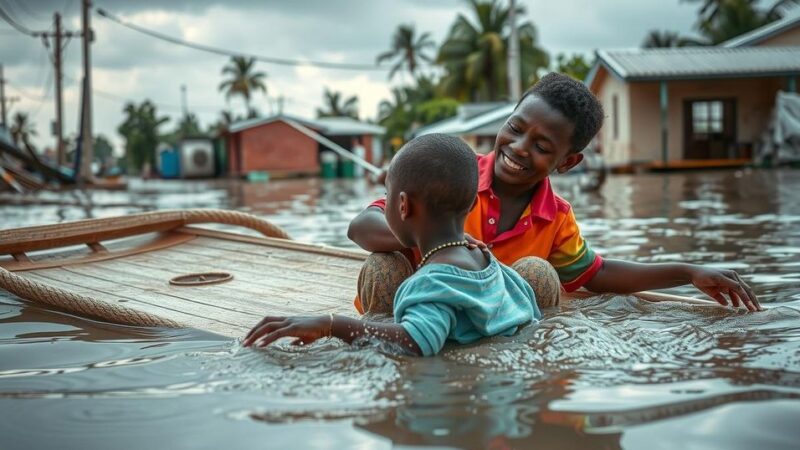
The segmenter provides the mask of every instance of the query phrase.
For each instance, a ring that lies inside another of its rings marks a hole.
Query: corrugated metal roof
[[[510,116],[514,109],[516,103],[506,103],[492,109],[483,113],[466,118],[460,115],[447,119],[443,120],[419,129],[414,132],[414,136],[418,136],[435,133],[440,133],[454,135],[468,134],[494,122],[503,121]]]
[[[332,136],[345,135],[379,135],[385,133],[385,128],[379,125],[358,121],[349,117],[328,117],[316,119],[312,121],[322,126],[322,130],[324,134]]]
[[[264,118],[249,119],[231,124],[228,131],[233,133],[281,120],[291,120],[329,136],[360,135],[380,135],[385,133],[385,128],[374,124],[366,123],[347,117],[332,117],[316,119],[305,119],[286,114],[275,115]]]
[[[596,64],[602,63],[618,76],[626,81],[727,78],[766,76],[783,76],[800,74],[800,47],[755,47],[733,48],[707,47],[692,47],[690,48],[646,49],[599,51]],[[585,83],[590,84],[594,76],[590,76]],[[597,72],[593,70],[592,75]]]
[[[743,47],[754,45],[762,41],[795,27],[800,26],[800,8],[796,8],[788,12],[783,18],[744,34],[719,44],[720,47],[732,48]]]

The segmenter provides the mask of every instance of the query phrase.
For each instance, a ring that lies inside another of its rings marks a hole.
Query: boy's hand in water
[[[324,337],[331,337],[332,316],[321,316],[277,317],[267,316],[252,328],[243,341],[242,345],[248,347],[256,343],[258,347],[263,347],[283,337],[296,337],[295,344],[302,343],[307,344]]]
[[[740,277],[735,271],[729,270],[721,270],[706,268],[699,266],[694,266],[690,272],[691,282],[695,287],[718,302],[726,307],[729,303],[725,296],[729,297],[733,307],[738,307],[743,304],[750,311],[763,311],[754,292]]]

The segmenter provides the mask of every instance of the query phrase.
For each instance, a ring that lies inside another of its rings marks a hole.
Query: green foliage
[[[201,130],[200,125],[197,118],[195,114],[189,113],[182,117],[181,121],[177,125],[177,127],[175,131],[179,136],[184,137],[191,136],[195,136],[203,134]]]
[[[691,40],[680,36],[678,32],[663,30],[664,31],[655,30],[651,30],[642,43],[642,48],[667,48],[682,47],[690,44]]]
[[[118,128],[118,132],[126,140],[125,146],[126,156],[129,163],[128,167],[136,172],[140,172],[145,162],[149,163],[154,168],[155,151],[159,141],[159,128],[170,120],[166,117],[158,117],[156,107],[148,99],[138,105],[129,102],[124,108],[125,120]]]
[[[97,135],[94,139],[93,144],[93,148],[94,158],[102,162],[113,156],[113,147],[108,139],[103,135]]]
[[[437,98],[419,104],[416,108],[416,121],[421,125],[426,125],[446,119],[457,114],[460,103],[454,99],[450,98]]]
[[[658,48],[679,47],[691,45],[716,45],[763,26],[782,17],[784,10],[790,6],[800,5],[800,0],[783,0],[771,1],[771,6],[763,8],[761,0],[682,0],[691,3],[699,3],[698,18],[694,28],[702,36],[702,40],[698,40],[679,36],[677,32],[651,30],[641,45],[645,48]]]
[[[508,99],[507,52],[510,35],[509,8],[498,0],[469,0],[473,17],[472,21],[462,14],[458,15],[438,53],[437,60],[444,68],[445,74],[441,82],[441,86],[445,94],[462,101],[496,101]],[[538,81],[538,71],[549,66],[549,55],[538,46],[536,29],[531,22],[525,22],[518,26],[522,88]],[[517,16],[522,16],[524,9],[517,6]]]
[[[228,65],[224,66],[221,73],[229,77],[218,86],[219,91],[225,92],[226,100],[233,96],[240,96],[244,99],[247,111],[251,111],[250,101],[253,94],[257,91],[262,91],[265,95],[267,91],[265,80],[268,75],[264,72],[254,72],[255,59],[242,57],[232,57]]]
[[[324,103],[323,107],[316,110],[318,118],[327,117],[350,117],[357,120],[358,118],[358,100],[356,96],[352,96],[346,99],[343,97],[342,93],[325,88],[324,95]]]
[[[430,33],[422,33],[419,37],[415,37],[415,30],[413,25],[400,25],[397,29],[392,37],[391,48],[377,57],[378,64],[388,60],[395,60],[388,76],[390,81],[397,72],[405,66],[412,77],[415,77],[420,61],[432,62],[431,57],[426,54],[424,50],[435,47],[435,43],[431,40]]]
[[[400,87],[392,89],[392,98],[381,102],[379,106],[379,123],[386,128],[386,142],[392,150],[397,150],[405,142],[409,132],[414,128],[442,120],[451,117],[457,113],[460,102],[452,98],[438,96],[435,81],[428,77],[418,77],[416,86],[410,87]]]
[[[593,64],[591,62],[587,62],[583,55],[575,54],[569,57],[565,54],[559,54],[557,57],[557,71],[561,73],[569,76],[579,81],[584,81]]]

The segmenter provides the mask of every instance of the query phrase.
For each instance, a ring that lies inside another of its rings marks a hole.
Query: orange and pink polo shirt
[[[556,269],[562,285],[567,292],[577,290],[588,282],[598,272],[602,265],[602,258],[593,251],[582,237],[570,204],[565,200],[553,192],[549,178],[544,179],[537,187],[530,203],[512,229],[499,233],[498,228],[501,207],[499,198],[494,194],[491,187],[494,174],[495,153],[485,155],[477,155],[479,171],[478,200],[466,219],[464,231],[487,244],[496,258],[504,264],[509,265],[526,256],[534,256],[547,260]],[[385,199],[380,199],[370,204],[385,210]],[[419,260],[419,251],[414,251],[414,257]]]

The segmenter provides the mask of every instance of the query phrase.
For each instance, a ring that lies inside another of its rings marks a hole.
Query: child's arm
[[[391,231],[386,220],[384,212],[380,208],[372,206],[367,208],[352,220],[347,231],[347,236],[360,247],[365,250],[371,252],[390,252],[403,250],[404,246],[400,243]]]
[[[738,307],[741,303],[751,311],[763,310],[754,292],[739,276],[735,271],[713,269],[691,264],[669,263],[648,264],[606,259],[598,272],[585,286],[588,290],[598,293],[614,293],[627,294],[641,291],[673,287],[691,283],[701,291],[723,305],[730,304],[724,295],[729,296],[733,306]]]
[[[421,349],[400,324],[392,323],[370,322],[342,316],[326,315],[322,316],[266,317],[259,322],[246,336],[243,342],[244,347],[255,344],[260,347],[266,346],[280,338],[289,336],[298,338],[295,342],[309,343],[324,337],[335,337],[349,343],[362,336],[368,336],[375,337],[384,341],[398,344],[411,353],[417,355],[422,355]]]

